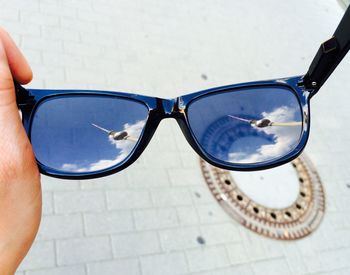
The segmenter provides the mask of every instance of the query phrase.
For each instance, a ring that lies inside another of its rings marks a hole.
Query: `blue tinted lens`
[[[146,106],[138,102],[117,97],[86,95],[67,95],[46,100],[39,105],[33,117],[31,132],[31,140],[36,157],[41,163],[50,168],[63,172],[81,173],[86,172],[94,172],[115,166],[124,161],[131,153],[135,147],[141,135],[148,117],[148,110]]]
[[[282,157],[293,151],[299,143],[303,127],[301,107],[295,94],[287,88],[281,87],[260,87],[238,90],[233,90],[201,97],[191,103],[188,108],[188,118],[191,129],[202,150],[213,157],[221,161],[238,164],[250,164],[269,161]]]

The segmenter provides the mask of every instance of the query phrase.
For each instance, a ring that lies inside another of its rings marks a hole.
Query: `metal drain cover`
[[[325,198],[323,188],[317,172],[315,168],[307,157],[303,154],[289,164],[284,165],[273,169],[263,171],[251,172],[234,172],[221,169],[212,166],[201,159],[200,161],[202,172],[210,190],[218,202],[229,215],[244,226],[253,231],[259,234],[276,239],[283,240],[290,240],[303,238],[311,233],[317,228],[321,221],[325,211]]]

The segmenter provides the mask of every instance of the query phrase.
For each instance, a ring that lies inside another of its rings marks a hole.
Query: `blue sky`
[[[148,109],[142,104],[134,101],[104,96],[66,96],[42,102],[35,115],[32,127],[31,137],[33,146],[37,159],[45,165],[58,170],[76,172],[97,171],[119,163],[127,157],[137,143],[130,140],[117,141],[110,138],[108,134],[91,125],[93,123],[110,130],[118,131],[127,131],[132,138],[137,140],[141,134],[148,116]],[[254,119],[258,120],[266,118],[274,122],[301,122],[302,118],[298,101],[294,94],[286,88],[257,88],[241,91],[227,92],[204,97],[192,103],[189,108],[188,113],[190,125],[197,139],[208,153],[217,158],[227,161],[239,163],[252,163],[278,157],[291,151],[298,143],[301,132],[302,125],[289,127],[281,126],[270,126],[263,128],[258,128],[248,123],[228,117],[231,115],[249,120]]]
[[[103,161],[119,162],[126,157],[137,143],[127,140],[119,141],[119,144],[115,141],[109,138],[108,134],[91,125],[91,123],[97,124],[107,129],[118,131],[126,130],[133,131],[134,138],[138,138],[142,130],[148,115],[148,109],[142,104],[134,101],[104,96],[67,96],[45,101],[41,104],[35,114],[32,127],[31,139],[36,156],[40,162],[48,166],[59,170],[76,171],[91,171],[104,168],[101,164],[96,167],[96,164],[108,163]]]
[[[301,122],[302,118],[298,101],[295,95],[289,89],[265,87],[267,88],[251,88],[240,91],[226,92],[205,97],[198,100],[192,103],[189,108],[188,114],[191,127],[203,149],[213,156],[219,159],[231,162],[240,163],[250,163],[263,161],[283,155],[291,151],[298,143],[302,128]],[[248,123],[227,116],[231,115],[245,119],[251,120],[253,119],[258,120],[266,118],[274,122],[284,123],[295,122],[300,122],[300,125],[288,126],[270,126],[263,128],[252,126]]]

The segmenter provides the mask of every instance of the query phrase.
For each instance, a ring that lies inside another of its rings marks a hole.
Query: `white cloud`
[[[136,141],[126,140],[115,140],[108,136],[109,140],[111,144],[115,145],[119,152],[117,156],[113,159],[103,159],[85,166],[81,166],[77,164],[72,164],[68,163],[61,165],[61,169],[65,171],[76,172],[89,172],[102,170],[109,167],[113,166],[123,161],[130,153],[136,145]],[[123,131],[126,131],[130,137],[132,137],[136,140],[138,140],[140,136],[146,122],[145,120],[140,120],[134,124],[130,124],[126,123],[123,127],[124,127]]]
[[[63,164],[61,168],[63,170],[69,171],[73,171],[78,169],[78,166],[76,164],[72,164],[66,163],[67,164]]]
[[[294,126],[290,127],[282,126],[270,126],[263,128],[256,128],[257,131],[261,131],[273,136],[274,143],[262,145],[257,149],[255,153],[248,153],[239,151],[229,153],[229,162],[244,163],[251,163],[260,162],[268,160],[279,157],[288,153],[295,148],[299,140],[301,132],[302,126]],[[273,122],[289,122],[294,121],[296,112],[299,112],[299,109],[283,106],[276,109],[269,113],[264,111],[261,115],[263,118],[267,118]]]

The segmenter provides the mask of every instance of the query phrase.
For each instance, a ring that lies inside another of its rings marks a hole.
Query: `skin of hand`
[[[40,176],[31,145],[22,125],[16,102],[13,79],[22,84],[26,84],[30,82],[32,78],[32,72],[27,62],[6,31],[0,28],[0,140],[0,275],[10,275],[14,274],[18,266],[25,256],[30,248],[37,233],[39,227],[41,216],[42,198],[41,189]]]

